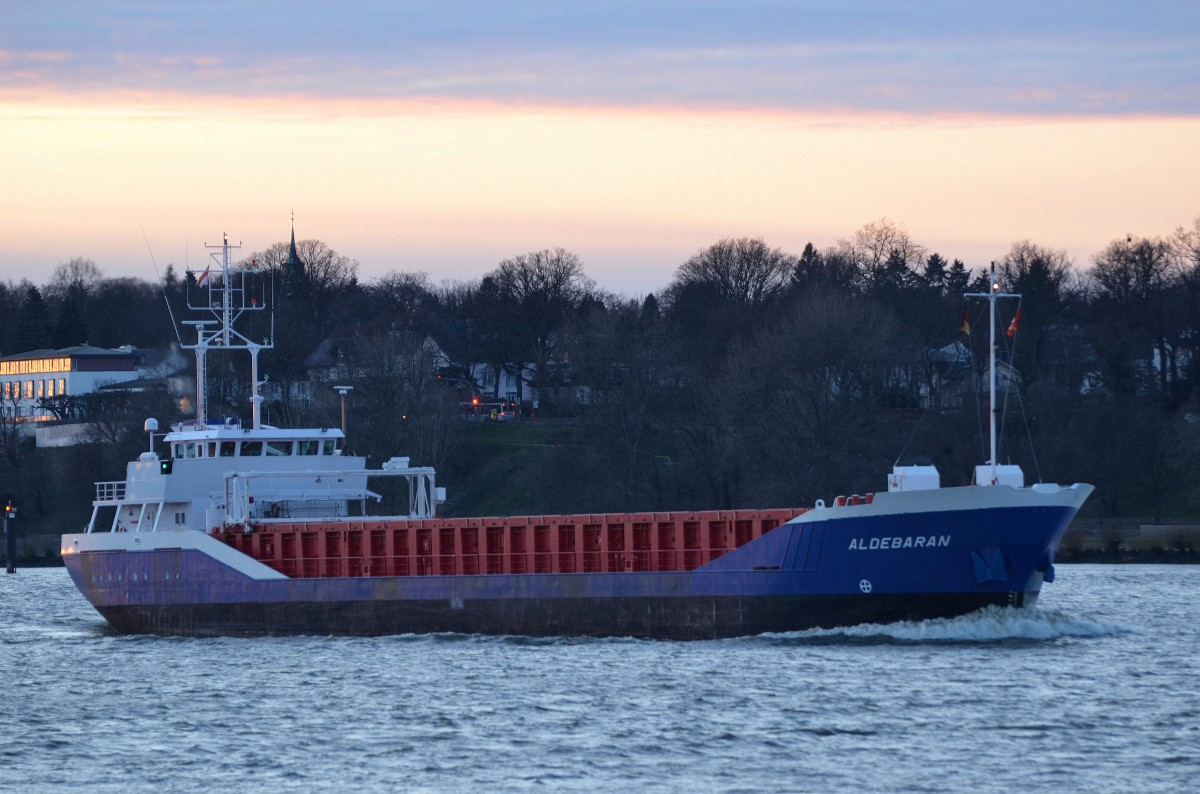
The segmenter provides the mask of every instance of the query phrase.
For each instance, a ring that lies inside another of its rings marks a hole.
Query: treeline
[[[608,293],[588,277],[578,256],[558,248],[508,258],[476,281],[435,283],[423,272],[395,272],[360,282],[357,263],[313,239],[297,244],[302,270],[287,267],[287,242],[245,257],[263,273],[259,289],[276,306],[274,329],[261,317],[257,333],[278,338],[261,364],[272,385],[266,413],[272,425],[339,424],[340,399],[327,387],[305,400],[306,360],[324,339],[337,339],[336,377],[355,387],[347,401],[351,446],[378,461],[398,453],[440,467],[443,482],[518,493],[512,508],[530,512],[653,510],[811,504],[816,498],[881,489],[892,462],[926,460],[939,466],[945,485],[967,482],[973,466],[987,458],[987,394],[979,392],[987,356],[986,303],[964,300],[963,293],[987,291],[987,271],[927,250],[898,225],[882,219],[827,250],[782,251],[756,239],[722,239],[683,262],[663,290],[636,299]],[[1103,515],[1184,515],[1193,512],[1200,480],[1197,336],[1200,325],[1200,218],[1166,237],[1121,237],[1080,267],[1062,251],[1022,240],[995,261],[1003,290],[1023,297],[1002,304],[998,356],[1014,368],[1013,388],[1003,394],[1001,460],[1021,464],[1030,480],[1091,482],[1099,487],[1090,509]],[[92,262],[78,258],[59,267],[46,284],[0,282],[0,311],[17,321],[0,325],[0,351],[73,345],[162,347],[175,339],[171,318],[183,319],[195,277],[167,268],[161,284],[106,278]],[[472,377],[481,364],[502,372],[524,372],[537,393],[536,411],[520,385],[523,413],[538,420],[506,431],[511,443],[531,445],[505,469],[481,455],[490,436],[462,420],[462,404],[491,386]],[[226,412],[248,415],[245,364],[235,358],[214,367],[210,395]],[[165,407],[128,404],[124,408],[130,432],[105,443],[131,457],[143,443],[138,412]],[[457,367],[438,369],[432,339]],[[7,444],[3,465],[11,476],[15,441]],[[119,477],[119,467],[92,479]]]

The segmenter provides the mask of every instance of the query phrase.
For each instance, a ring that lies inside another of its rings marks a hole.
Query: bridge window
[[[240,456],[261,456],[262,452],[262,441],[242,441],[240,445]]]
[[[335,442],[332,440],[325,440],[321,442],[322,446],[322,450],[321,454],[331,456],[335,454]]]
[[[195,444],[190,442],[186,443],[179,442],[172,445],[173,455],[174,459],[192,458],[196,457]]]
[[[319,451],[319,442],[316,440],[301,440],[296,442],[296,454],[301,455],[317,455]]]
[[[269,441],[267,444],[267,456],[284,456],[292,454],[292,441]]]
[[[232,441],[220,441],[219,455],[222,457],[231,457],[235,456],[236,450],[236,442]]]

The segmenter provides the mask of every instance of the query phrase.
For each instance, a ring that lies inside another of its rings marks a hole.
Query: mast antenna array
[[[273,348],[273,335],[256,342],[236,327],[238,322],[267,309],[264,290],[262,299],[254,294],[254,288],[262,271],[252,268],[233,266],[230,252],[241,249],[241,244],[231,245],[227,233],[223,233],[221,245],[205,245],[211,252],[206,269],[195,278],[201,304],[193,303],[192,291],[188,291],[188,308],[195,312],[211,315],[212,319],[183,321],[185,325],[195,326],[197,342],[182,347],[196,351],[196,413],[198,426],[206,426],[208,415],[206,384],[206,359],[208,351],[214,349],[248,351],[251,360],[252,404],[252,427],[261,428],[261,396],[259,391],[265,380],[260,381],[258,373],[258,355],[261,350]]]

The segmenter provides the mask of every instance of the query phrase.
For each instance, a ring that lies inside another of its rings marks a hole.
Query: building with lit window
[[[66,417],[56,416],[50,405],[68,405],[66,398],[94,393],[103,385],[133,380],[139,377],[139,352],[127,347],[114,350],[82,345],[56,350],[37,350],[0,358],[0,416],[21,421],[34,422]]]

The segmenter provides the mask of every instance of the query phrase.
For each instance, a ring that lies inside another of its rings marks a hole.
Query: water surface
[[[0,579],[0,789],[41,792],[83,787],[90,792],[171,791],[593,791],[834,792],[1191,791],[1200,784],[1200,683],[1195,656],[1200,644],[1200,567],[1065,565],[1035,610],[992,609],[966,618],[697,642],[436,635],[369,638],[190,639],[116,636],[75,590],[63,569],[28,569]]]

